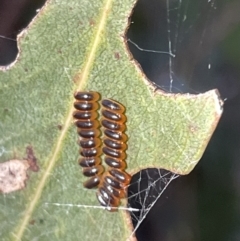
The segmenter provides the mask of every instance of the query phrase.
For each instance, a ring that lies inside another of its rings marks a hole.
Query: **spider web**
[[[162,195],[172,182],[179,177],[179,175],[163,169],[150,168],[141,171],[133,176],[130,184],[128,188],[128,202],[127,207],[121,206],[117,208],[118,212],[125,211],[127,210],[131,216],[134,228],[131,235],[129,237],[129,241],[134,236],[139,227],[153,207]],[[54,205],[60,208],[64,208],[66,213],[68,214],[71,208],[92,209],[106,209],[105,207],[98,205],[92,205],[78,204],[66,203],[58,202],[60,203],[45,202],[45,206],[47,212],[47,206],[51,206]],[[58,181],[61,187],[61,180]],[[104,218],[102,219],[103,223],[104,223]],[[104,231],[104,226],[102,228]]]
[[[128,205],[131,209],[133,207],[137,210],[131,212],[131,216],[134,227],[133,234],[134,234],[148,214],[151,209],[162,195],[163,193],[173,180],[180,176],[178,175],[163,169],[147,169],[142,171],[136,175],[132,177],[131,185],[128,189]]]
[[[139,62],[148,78],[159,88],[170,93],[190,93],[195,94],[204,92],[217,87],[221,87],[220,83],[216,80],[212,78],[216,70],[215,61],[215,56],[218,46],[216,46],[220,41],[223,34],[229,30],[225,29],[221,31],[216,23],[227,21],[222,17],[227,17],[221,12],[221,8],[216,8],[220,1],[186,1],[180,0],[176,1],[166,0],[157,2],[153,1],[151,6],[143,1],[140,0],[136,8],[140,16],[147,12],[145,17],[146,23],[141,23],[141,25],[137,25],[138,16],[132,16],[132,25],[128,33],[129,43],[129,47],[133,55]],[[215,49],[212,49],[214,45]]]

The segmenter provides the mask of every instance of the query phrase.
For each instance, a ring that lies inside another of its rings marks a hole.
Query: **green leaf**
[[[31,145],[38,160],[39,172],[30,172],[25,188],[17,192],[1,195],[0,200],[1,240],[126,240],[131,234],[130,219],[124,211],[110,213],[101,209],[46,205],[46,203],[66,203],[98,206],[94,191],[85,190],[81,183],[85,180],[77,163],[78,151],[76,128],[72,125],[73,97],[74,90],[94,90],[100,92],[103,98],[113,98],[126,106],[128,143],[128,170],[132,175],[143,168],[152,167],[164,168],[180,174],[187,174],[192,170],[201,157],[222,113],[221,106],[217,91],[213,90],[203,94],[195,95],[168,94],[161,91],[156,91],[143,74],[126,49],[123,37],[126,30],[129,16],[135,0],[63,1],[51,0],[41,11],[19,38],[20,53],[15,64],[0,73],[0,138],[1,161],[13,159],[24,159],[26,146]]]

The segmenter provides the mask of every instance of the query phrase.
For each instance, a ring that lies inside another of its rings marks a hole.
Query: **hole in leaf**
[[[239,61],[236,60],[240,58],[239,46],[240,38],[239,11],[235,10],[239,7],[239,3],[235,2],[229,3],[224,3],[224,7],[219,5],[217,1],[167,1],[153,1],[139,0],[136,5],[133,13],[131,17],[131,23],[126,37],[133,42],[128,42],[129,47],[134,57],[140,64],[147,77],[161,89],[167,92],[174,93],[189,93],[196,94],[217,88],[223,99],[236,97],[240,89],[240,84]],[[169,52],[169,54],[148,52],[148,50]],[[136,44],[143,49],[139,49]],[[171,56],[172,53],[175,57]]]

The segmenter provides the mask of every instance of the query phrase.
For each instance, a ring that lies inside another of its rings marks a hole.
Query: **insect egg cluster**
[[[126,189],[130,182],[131,177],[125,170],[127,166],[125,159],[126,159],[127,137],[125,133],[126,127],[126,122],[125,107],[116,101],[109,99],[104,99],[101,103],[102,109],[101,113],[102,115],[101,124],[98,120],[98,114],[100,94],[96,92],[77,92],[74,96],[76,100],[74,106],[76,110],[73,114],[77,128],[77,131],[80,137],[79,143],[80,147],[80,155],[82,156],[79,160],[80,167],[83,167],[83,174],[89,178],[83,185],[87,188],[98,188],[97,194],[97,198],[100,204],[110,211],[116,210],[120,203],[120,199],[126,197]],[[102,152],[104,155],[104,161],[108,168],[106,171],[102,163],[101,158]],[[103,137],[101,140],[101,133],[100,128],[102,128]]]

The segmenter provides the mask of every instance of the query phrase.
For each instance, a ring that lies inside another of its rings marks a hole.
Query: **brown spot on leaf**
[[[115,59],[119,60],[120,58],[120,53],[119,52],[115,52],[114,55]]]
[[[19,190],[24,188],[26,184],[25,183],[28,177],[27,174],[27,169],[29,168],[29,164],[28,161],[24,160],[10,160],[0,164],[0,192],[4,193],[8,193]]]
[[[94,26],[95,25],[95,21],[92,19],[90,19],[89,22],[90,26]]]
[[[60,124],[57,125],[57,126],[59,130],[62,130],[63,126]]]
[[[30,221],[29,224],[34,225],[35,224],[35,220],[34,219]]]
[[[37,158],[36,158],[34,153],[33,148],[30,144],[29,146],[27,146],[26,150],[27,158],[26,158],[29,164],[30,170],[34,171],[32,172],[37,172],[39,171],[39,167],[37,163]]]
[[[193,123],[192,123],[188,125],[188,127],[190,131],[192,134],[196,134],[196,132],[197,132],[199,128]]]
[[[78,83],[79,81],[80,78],[81,80],[81,74],[79,73],[77,73],[73,78],[74,83]]]

